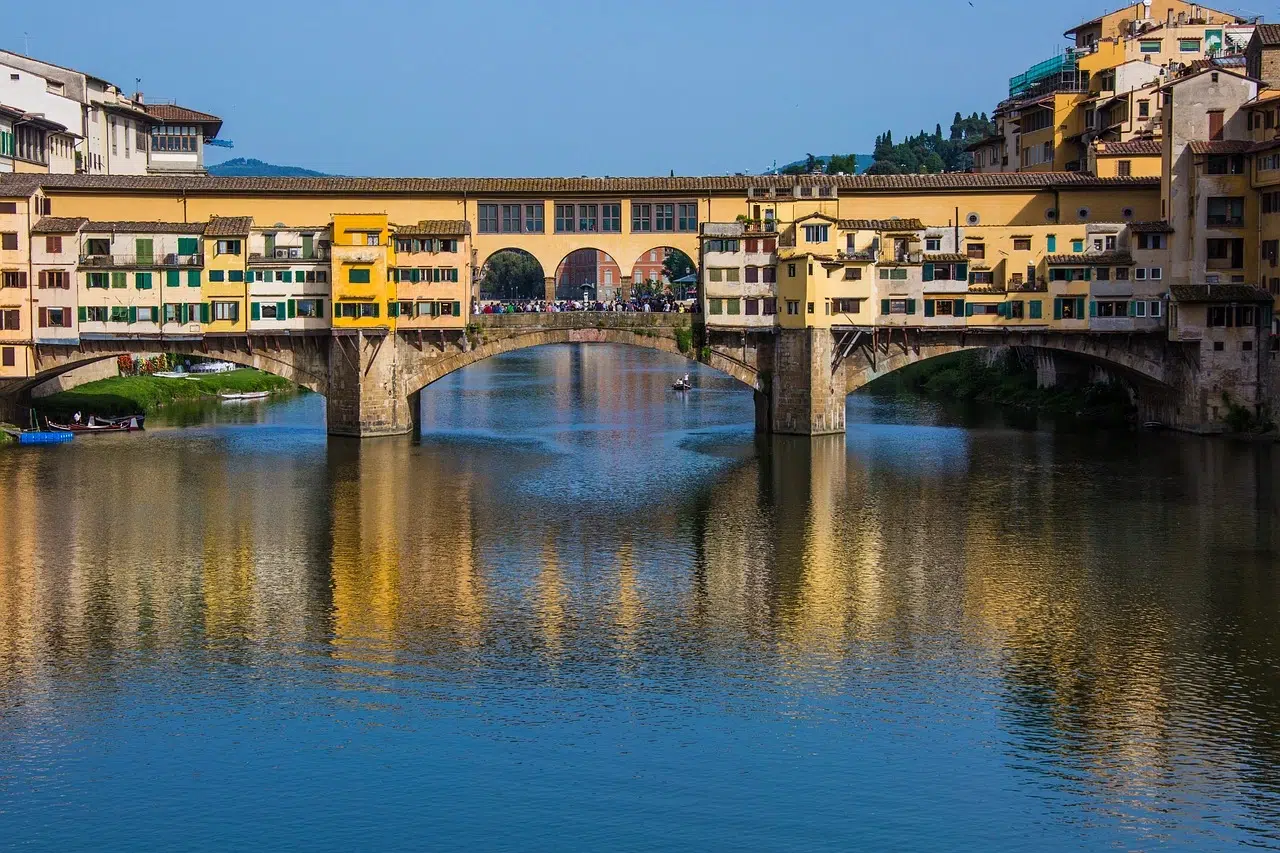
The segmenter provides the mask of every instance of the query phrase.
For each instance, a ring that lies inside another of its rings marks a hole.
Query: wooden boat
[[[692,383],[685,379],[681,379],[672,384],[672,390],[679,391],[686,391],[692,388]]]
[[[257,392],[227,393],[223,393],[219,395],[222,400],[231,401],[263,399],[271,395],[269,391],[259,391]]]
[[[143,428],[145,423],[145,414],[138,414],[136,415],[113,417],[90,415],[88,419],[88,425],[117,425],[121,423],[132,421],[136,421],[138,428]]]
[[[103,424],[83,423],[79,424],[73,423],[65,425],[46,420],[46,424],[49,430],[58,432],[83,433],[129,432],[142,430],[142,425],[138,418],[131,417],[119,423]]]

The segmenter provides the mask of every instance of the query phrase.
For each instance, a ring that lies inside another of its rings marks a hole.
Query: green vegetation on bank
[[[1134,422],[1137,414],[1128,389],[1119,383],[1064,383],[1052,388],[1037,388],[1035,367],[1011,349],[989,364],[984,362],[981,352],[971,351],[931,359],[909,366],[880,379],[868,386],[868,390],[877,394],[907,393],[943,400],[976,401],[1048,413],[1072,415],[1082,420],[1106,426],[1118,426]]]
[[[291,390],[294,386],[287,380],[274,375],[247,368],[219,374],[205,374],[193,379],[172,379],[146,375],[113,377],[84,384],[74,389],[36,400],[33,407],[43,416],[66,416],[78,411],[86,415],[112,416],[148,412],[177,401],[187,401],[216,396],[221,393],[240,393],[260,391],[279,393]]]

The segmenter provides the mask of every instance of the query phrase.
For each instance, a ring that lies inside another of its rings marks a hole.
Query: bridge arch
[[[555,295],[557,300],[582,300],[585,292],[587,299],[611,300],[617,296],[622,283],[622,269],[617,260],[607,251],[591,246],[574,249],[565,254],[554,271]]]
[[[509,334],[483,341],[464,351],[429,360],[407,380],[406,391],[413,394],[452,373],[477,362],[505,353],[537,346],[576,343],[594,343],[623,345],[659,351],[704,364],[732,378],[753,391],[760,389],[760,377],[755,367],[713,348],[703,351],[701,359],[691,348],[682,349],[681,341],[672,328],[635,329],[579,326],[565,324],[558,327],[514,330]],[[549,315],[573,318],[573,314]],[[514,315],[518,318],[538,315]]]
[[[479,287],[479,297],[484,300],[493,299],[511,300],[518,299],[542,299],[545,293],[546,269],[536,255],[526,249],[510,246],[491,251],[480,268]]]
[[[697,278],[697,264],[684,250],[668,245],[659,245],[646,250],[634,260],[630,273],[633,293],[656,288],[664,291],[668,286],[674,291],[680,289],[677,281],[693,276],[692,286],[684,289],[695,290]]]

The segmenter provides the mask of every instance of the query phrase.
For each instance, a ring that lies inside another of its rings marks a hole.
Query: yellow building
[[[384,214],[335,214],[332,219],[333,241],[331,248],[332,264],[333,328],[395,328],[395,318],[389,315],[397,300],[396,287],[387,272],[390,235],[388,216]]]
[[[248,240],[253,223],[253,216],[214,215],[208,221],[203,234],[204,265],[206,278],[203,289],[203,300],[199,319],[206,333],[242,333],[246,331],[248,314],[246,273],[247,269]]]
[[[396,226],[388,260],[388,275],[395,288],[394,302],[389,303],[390,314],[399,329],[422,329],[463,328],[471,312],[472,278],[470,236],[470,223],[464,220],[423,220],[414,225]]]

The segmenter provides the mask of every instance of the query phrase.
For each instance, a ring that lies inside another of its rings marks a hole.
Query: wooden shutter
[[[43,307],[38,309],[38,324],[40,328],[46,328],[48,325],[48,309]]]
[[[909,315],[914,315],[916,307],[916,299],[907,299],[906,302],[906,313]]]
[[[926,282],[930,282],[934,280],[934,263],[924,263],[922,270],[922,280]]]
[[[200,304],[200,322],[206,324],[210,322],[211,310],[211,303],[205,302]]]
[[[250,319],[254,321],[260,320],[260,304],[257,302],[252,302],[250,308]]]
[[[399,303],[393,301],[388,303],[388,317],[399,317]]]
[[[180,271],[176,269],[171,269],[166,271],[166,285],[170,287],[177,287],[180,283]]]
[[[134,306],[130,306],[128,309],[128,323],[132,324],[137,322],[137,308]]]
[[[302,237],[302,254],[304,258],[312,258],[314,255],[314,236],[310,234],[304,234]]]
[[[956,265],[955,271],[954,280],[959,281],[968,281],[968,263],[960,263]]]
[[[292,319],[296,317],[296,300],[290,298],[287,302],[287,318]]]
[[[935,316],[935,302],[931,299],[924,299],[924,317],[929,318]]]
[[[39,289],[46,289],[48,285],[48,271],[42,269],[38,274],[37,280]]]
[[[964,299],[958,299],[954,300],[953,311],[953,316],[965,316],[966,305]]]
[[[890,312],[890,299],[881,299],[881,315],[888,315]]]
[[[1209,140],[1221,140],[1223,136],[1224,114],[1224,110],[1208,110]]]
[[[201,272],[197,269],[192,269],[187,271],[187,283],[189,287],[200,287],[201,283]]]
[[[19,272],[17,277],[18,279],[18,287],[24,289],[28,287],[28,275],[26,271],[22,272]]]
[[[1054,298],[1054,320],[1063,320],[1063,298]]]
[[[82,306],[78,308],[78,319],[81,324],[87,322],[87,307]]]
[[[460,303],[459,301],[453,301],[453,308],[454,316],[461,316]]]
[[[277,320],[281,320],[285,319],[286,315],[286,302],[276,302],[277,312]]]
[[[320,299],[316,299],[316,314],[317,318],[324,318],[324,300]]]
[[[1085,299],[1082,297],[1078,297],[1076,300],[1076,316],[1080,317],[1083,313]]]

